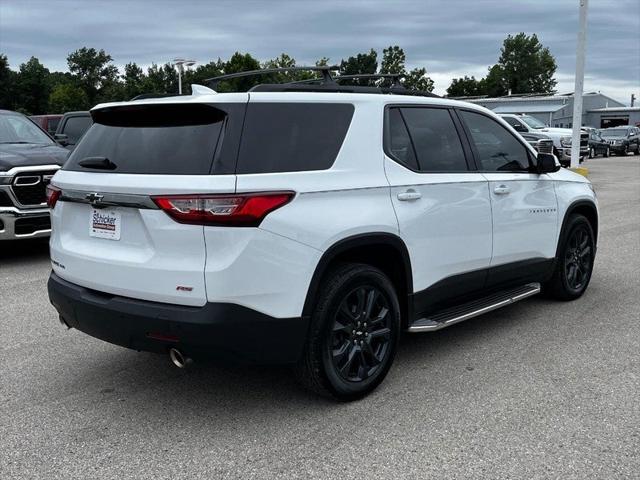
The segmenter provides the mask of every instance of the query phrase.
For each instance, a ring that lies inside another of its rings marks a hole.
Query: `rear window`
[[[94,123],[81,140],[64,166],[65,170],[84,171],[92,170],[108,173],[151,174],[203,175],[210,173],[218,142],[227,116],[225,112],[209,105],[196,104],[192,105],[135,105],[102,110],[93,112]],[[97,157],[107,159],[117,167],[112,170],[96,170],[79,165],[84,159]]]
[[[237,174],[288,172],[319,170],[325,170],[332,166],[342,145],[352,119],[354,107],[350,104],[304,103],[249,103],[247,110],[237,167]]]
[[[92,121],[90,116],[73,116],[68,118],[65,124],[62,133],[67,135],[69,144],[75,145],[90,126]]]

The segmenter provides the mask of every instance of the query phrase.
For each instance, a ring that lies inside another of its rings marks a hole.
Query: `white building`
[[[573,106],[573,93],[559,95],[547,95],[535,94],[492,98],[480,97],[464,97],[458,99],[478,104],[490,109],[499,114],[504,113],[527,114],[537,118],[549,126],[572,128]],[[640,107],[627,107],[622,103],[597,91],[583,94],[583,111],[582,126],[588,126],[598,128],[605,128],[620,125],[633,125],[640,124]]]

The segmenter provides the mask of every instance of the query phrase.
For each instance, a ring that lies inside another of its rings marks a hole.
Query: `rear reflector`
[[[54,208],[62,192],[60,189],[49,184],[46,189],[46,199],[48,207],[52,209]]]
[[[268,213],[288,203],[295,196],[294,192],[256,193],[231,195],[183,195],[153,196],[153,201],[172,218],[179,223],[214,226],[231,226],[258,227]]]

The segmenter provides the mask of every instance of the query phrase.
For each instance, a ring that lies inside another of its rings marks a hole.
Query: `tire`
[[[627,156],[628,152],[628,146],[625,145],[624,149],[623,150],[623,151],[619,154],[623,156]]]
[[[595,151],[593,147],[592,146],[589,150],[589,159],[593,159],[595,156]]]
[[[310,331],[301,359],[295,367],[295,374],[302,385],[320,395],[343,401],[356,400],[365,396],[376,388],[383,380],[391,367],[397,348],[400,330],[400,308],[395,288],[389,279],[378,269],[368,265],[351,263],[341,265],[331,271],[325,278],[312,313]]]
[[[640,155],[640,143],[636,145],[636,148],[634,152],[634,155]]]
[[[592,227],[586,217],[577,214],[571,216],[568,220],[561,238],[561,242],[559,246],[554,273],[550,280],[543,285],[543,291],[546,295],[559,300],[568,301],[578,299],[586,290],[591,278],[595,256],[595,238]]]
[[[610,149],[611,148],[607,147],[604,154],[604,157],[607,158],[610,156]]]

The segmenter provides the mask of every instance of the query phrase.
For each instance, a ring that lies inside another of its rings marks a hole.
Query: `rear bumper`
[[[202,307],[191,307],[139,300],[97,292],[65,281],[52,272],[48,282],[48,289],[50,301],[66,324],[96,338],[118,345],[137,350],[165,353],[172,347],[178,348],[185,354],[194,358],[207,357],[227,361],[244,363],[281,364],[294,363],[300,358],[307,334],[308,318],[274,318],[242,306],[225,303],[209,303]]]
[[[50,236],[51,231],[49,210],[48,208],[30,209],[28,210],[15,207],[0,207],[0,240],[11,240],[37,238],[46,237]]]

